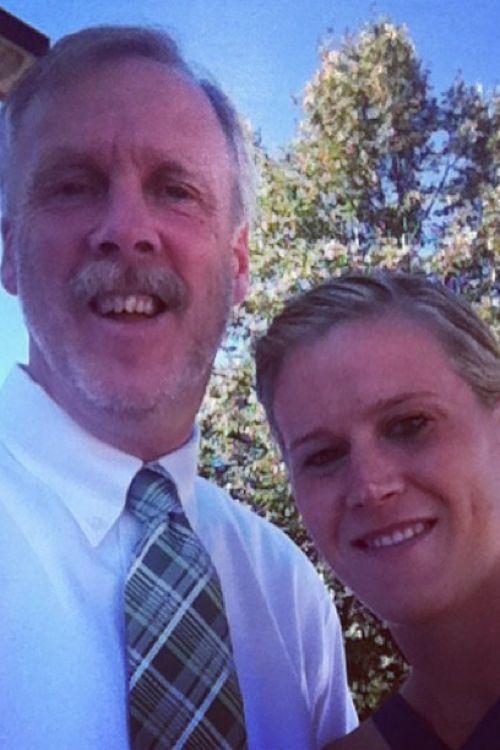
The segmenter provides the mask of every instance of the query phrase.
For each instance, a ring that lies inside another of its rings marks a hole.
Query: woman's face
[[[414,322],[387,318],[340,325],[323,339],[294,350],[286,360],[276,386],[274,407],[295,497],[303,518],[322,553],[339,577],[375,612],[390,622],[401,623],[428,618],[462,604],[500,569],[500,406],[493,410],[480,403],[471,388],[452,370],[437,339]]]

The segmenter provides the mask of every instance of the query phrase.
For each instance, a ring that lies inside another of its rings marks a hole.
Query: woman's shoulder
[[[387,745],[379,733],[371,720],[367,720],[351,733],[327,745],[323,750],[389,750]]]

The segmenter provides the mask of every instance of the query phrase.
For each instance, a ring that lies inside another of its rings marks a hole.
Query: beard
[[[203,396],[216,352],[225,330],[232,306],[232,271],[226,254],[211,270],[202,289],[190,292],[184,280],[170,268],[139,268],[106,259],[88,262],[67,281],[67,304],[53,311],[38,287],[39,278],[31,255],[20,253],[18,283],[25,320],[30,334],[30,352],[36,349],[37,359],[43,363],[42,378],[36,371],[31,374],[70,413],[71,394],[93,411],[109,416],[136,419],[145,418],[158,409],[167,412],[180,403],[193,404],[193,417]],[[72,339],[70,331],[76,329],[78,315],[89,315],[96,296],[107,293],[126,294],[139,293],[153,295],[160,300],[165,310],[162,314],[170,316],[174,322],[190,319],[188,331],[170,332],[174,346],[181,350],[172,361],[164,361],[151,367],[147,355],[142,372],[132,368],[130,376],[121,374],[122,359],[127,366],[133,360],[133,353],[121,352],[118,363],[110,358],[108,369],[102,352],[83,347]],[[63,401],[51,384],[57,381],[67,394]],[[112,372],[120,372],[114,381]]]

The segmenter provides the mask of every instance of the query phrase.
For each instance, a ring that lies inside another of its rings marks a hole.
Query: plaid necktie
[[[128,575],[125,593],[125,612],[127,625],[130,690],[129,701],[131,743],[134,750],[142,750],[187,748],[191,750],[229,750],[247,748],[242,700],[235,670],[220,584],[214,567],[183,512],[174,482],[167,474],[147,467],[140,470],[131,483],[126,505],[145,526],[145,539]]]

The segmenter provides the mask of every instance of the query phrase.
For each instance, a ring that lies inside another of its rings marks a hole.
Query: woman
[[[353,733],[327,747],[348,750],[500,749],[500,352],[493,334],[462,301],[440,286],[419,277],[386,273],[376,276],[350,275],[331,281],[290,302],[257,345],[257,389],[285,459],[297,505],[320,550],[340,579],[376,614],[386,621],[412,669],[400,693]]]

